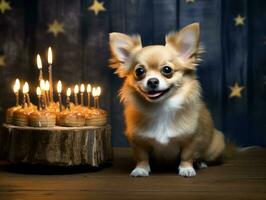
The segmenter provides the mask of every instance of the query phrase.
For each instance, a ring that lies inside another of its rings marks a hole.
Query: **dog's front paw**
[[[131,173],[130,175],[134,177],[145,177],[149,176],[149,169],[142,168],[140,167],[136,167]]]
[[[179,175],[185,177],[192,177],[196,175],[196,172],[194,168],[192,167],[183,167],[179,166]]]

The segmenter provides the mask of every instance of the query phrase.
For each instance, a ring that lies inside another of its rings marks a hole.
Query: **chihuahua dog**
[[[154,45],[142,47],[141,39],[139,35],[130,36],[120,33],[110,33],[110,46],[112,57],[110,60],[111,66],[121,78],[125,79],[124,83],[120,91],[121,100],[125,107],[126,135],[131,146],[136,160],[136,167],[131,173],[132,176],[148,176],[150,172],[150,166],[149,161],[151,157],[161,161],[177,161],[180,157],[179,168],[179,176],[190,177],[197,175],[192,163],[198,163],[200,168],[207,167],[208,161],[214,161],[222,155],[225,148],[224,137],[222,133],[214,128],[212,118],[205,104],[201,98],[201,88],[195,72],[200,59],[200,53],[203,52],[199,42],[200,32],[199,23],[194,23],[185,27],[178,32],[173,32],[167,35],[165,39],[165,45]]]

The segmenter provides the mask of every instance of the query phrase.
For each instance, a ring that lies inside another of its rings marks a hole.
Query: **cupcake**
[[[6,123],[11,124],[13,123],[14,112],[22,107],[20,106],[16,106],[12,107],[8,109],[7,108],[6,115]]]
[[[85,124],[85,115],[81,112],[80,112],[73,110],[67,109],[61,112],[57,113],[56,120],[57,125],[60,126],[73,127],[77,127],[84,126]]]
[[[13,119],[13,124],[19,126],[28,126],[29,124],[29,115],[36,110],[36,108],[32,106],[33,107],[25,107],[25,105],[23,109],[23,107],[18,109],[15,112],[14,110]]]
[[[45,111],[47,110],[40,111],[36,110],[38,111],[33,111],[29,116],[29,122],[30,126],[37,127],[51,127],[55,126],[56,122],[56,114],[55,112]]]
[[[107,124],[107,112],[105,110],[93,108],[92,109],[88,109],[90,110],[86,113],[85,118],[85,125],[90,126],[102,126]]]

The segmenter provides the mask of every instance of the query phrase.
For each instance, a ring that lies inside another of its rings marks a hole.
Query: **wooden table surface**
[[[72,199],[76,200],[91,199],[153,199],[180,199],[184,200],[189,199],[221,199],[225,200],[238,199],[266,199],[266,149],[253,149],[240,153],[234,158],[219,166],[213,166],[197,172],[197,176],[193,178],[184,178],[177,175],[176,169],[154,170],[150,177],[144,178],[133,178],[128,175],[134,166],[129,149],[123,148],[114,148],[115,159],[113,165],[99,170],[90,170],[83,168],[73,168],[69,169],[55,168],[44,168],[40,166],[33,167],[25,166],[10,166],[3,162],[0,165],[0,200],[15,200],[48,199],[65,200]]]

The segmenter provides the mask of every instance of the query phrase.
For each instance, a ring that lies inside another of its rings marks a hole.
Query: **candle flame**
[[[62,92],[62,82],[59,80],[57,84],[57,92],[60,93]]]
[[[46,80],[45,83],[45,89],[44,87],[45,91],[49,91],[50,85],[48,80]]]
[[[94,86],[92,89],[92,95],[93,97],[97,96],[96,92],[96,88]]]
[[[50,46],[48,49],[48,64],[50,64],[51,65],[53,61],[52,50]]]
[[[15,93],[17,93],[19,91],[20,87],[20,83],[19,79],[16,79],[15,83],[13,87],[14,94]]]
[[[92,88],[90,84],[88,84],[87,87],[87,93],[91,93]]]
[[[81,84],[80,89],[81,92],[83,93],[85,90],[85,85],[83,84]]]
[[[23,87],[23,94],[25,94],[29,92],[29,86],[28,82],[25,82],[24,86]]]
[[[14,83],[13,89],[14,93],[17,93],[18,91],[17,85],[15,84]]]
[[[37,58],[37,65],[38,69],[42,69],[42,63],[40,55],[38,53]]]
[[[76,95],[79,91],[79,86],[76,84],[74,88],[74,92]]]
[[[42,79],[40,82],[40,86],[41,90],[45,90],[45,81]]]
[[[40,96],[41,94],[41,89],[42,88],[38,87],[37,86],[36,91],[37,96]]]
[[[97,96],[99,96],[101,95],[101,88],[99,86],[96,88]]]
[[[95,97],[99,97],[101,94],[101,88],[98,86],[97,88],[93,87],[92,90],[92,96]]]
[[[17,78],[15,82],[15,86],[16,84],[18,91],[20,88],[20,80]]]
[[[99,95],[98,96],[99,92],[99,87],[95,88],[94,86],[92,89],[92,96],[94,97],[98,97]]]
[[[71,96],[71,88],[68,88],[67,91],[66,95],[69,97]]]

